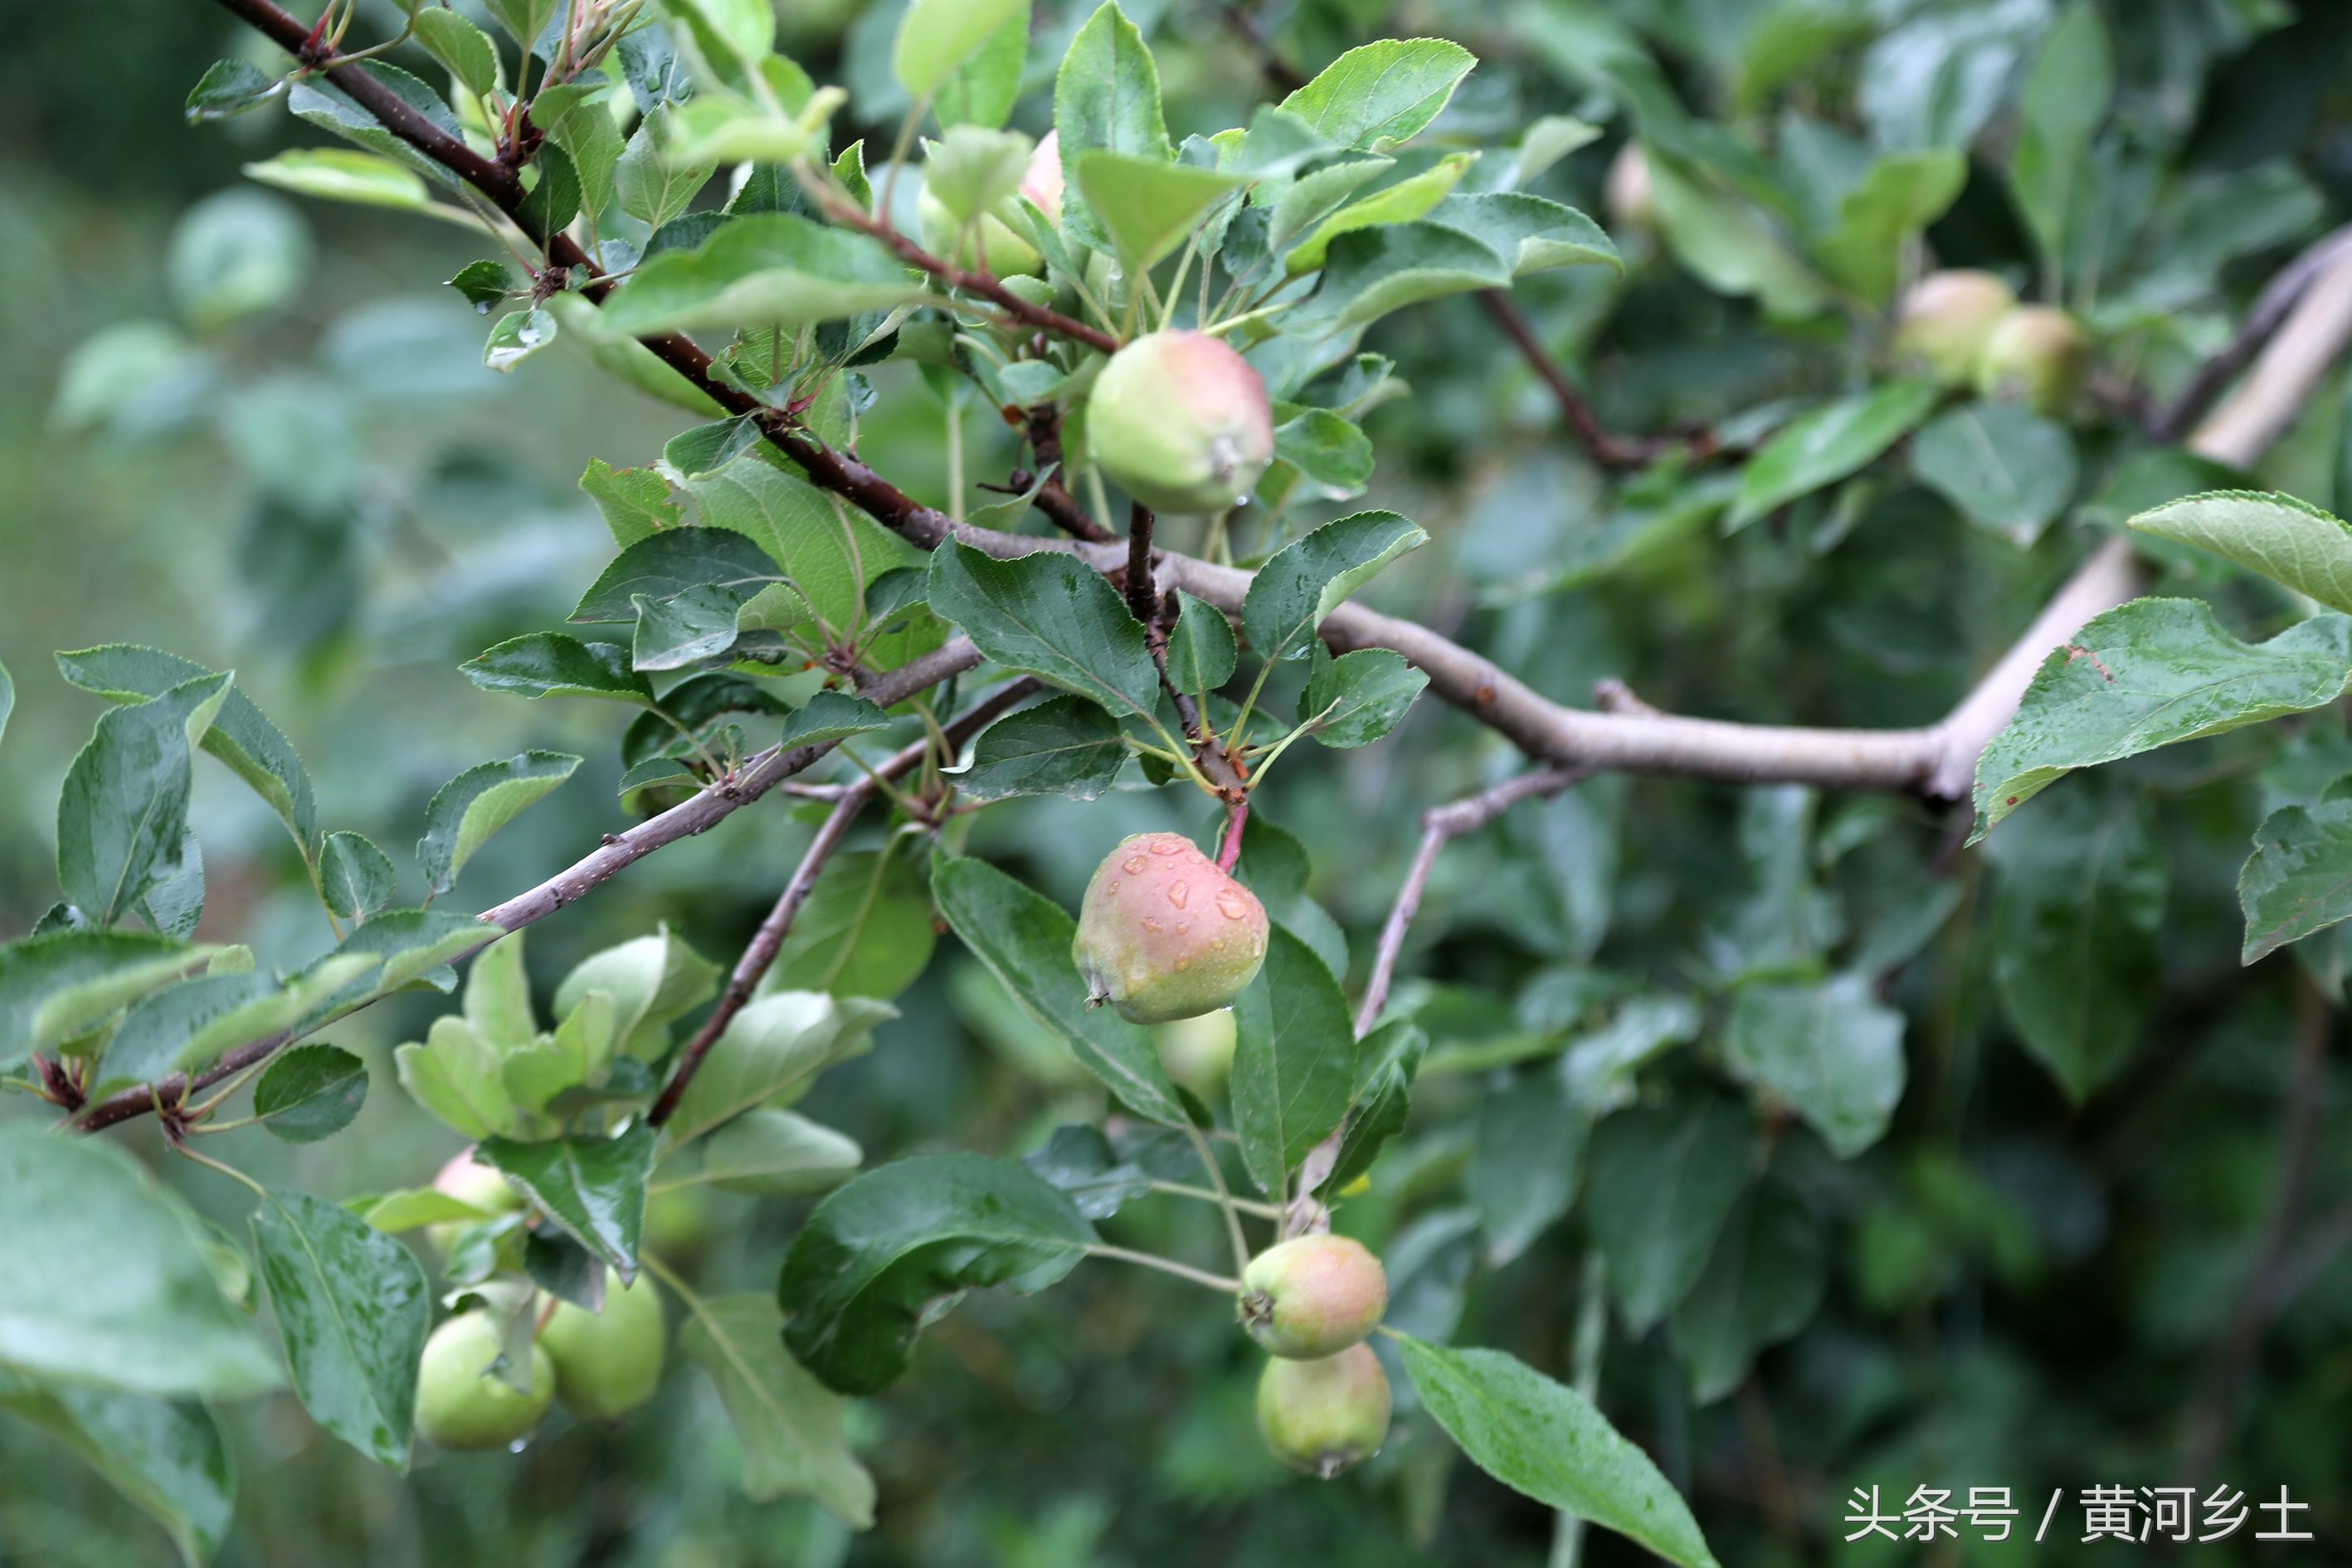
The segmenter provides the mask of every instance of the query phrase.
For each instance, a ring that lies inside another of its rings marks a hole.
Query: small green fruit
[[[714,1223],[709,1195],[706,1186],[698,1184],[656,1191],[648,1195],[642,1223],[642,1248],[671,1263],[698,1255],[709,1242]]]
[[[1979,390],[1987,396],[2020,398],[2042,415],[2063,417],[2080,397],[2088,369],[2091,345],[2082,328],[2065,311],[2050,307],[2024,306],[2011,311],[1995,326],[1986,342],[1977,376]]]
[[[517,1212],[525,1207],[525,1200],[500,1172],[475,1161],[472,1145],[456,1154],[440,1168],[431,1184],[436,1190],[491,1216]],[[477,1221],[454,1220],[438,1222],[426,1227],[426,1239],[446,1258],[459,1233]]]
[[[1226,1008],[1152,1026],[1154,1043],[1172,1079],[1198,1095],[1206,1096],[1220,1090],[1229,1079],[1237,1042],[1237,1025],[1232,1010]]]
[[[1632,233],[1654,234],[1659,223],[1654,183],[1644,152],[1637,142],[1628,142],[1621,148],[1610,164],[1604,180],[1603,199],[1613,227]]]
[[[1337,1354],[1317,1360],[1271,1360],[1262,1375],[1255,1404],[1260,1429],[1271,1451],[1287,1467],[1328,1479],[1376,1453],[1384,1438],[1392,1411],[1390,1386],[1378,1358],[1370,1346],[1358,1342]]]
[[[1261,902],[1181,835],[1162,832],[1130,836],[1107,857],[1087,886],[1072,950],[1073,958],[1089,986],[1092,1005],[1110,1004],[1129,1022],[1153,1025],[1198,1016],[1227,1006],[1259,972],[1267,944],[1267,921]]]
[[[1278,1244],[1255,1257],[1244,1270],[1237,1313],[1250,1335],[1276,1357],[1304,1360],[1325,1358],[1364,1340],[1381,1321],[1388,1300],[1385,1274],[1378,1259],[1358,1241],[1336,1235],[1307,1235]]]
[[[502,1352],[500,1325],[487,1310],[477,1310],[448,1318],[428,1338],[420,1364],[415,1416],[416,1431],[436,1445],[458,1451],[504,1447],[531,1433],[545,1414],[554,1393],[555,1374],[546,1352],[537,1344],[531,1348],[528,1393],[516,1389],[489,1371]]]
[[[992,210],[982,214],[976,225],[960,219],[926,187],[918,199],[919,222],[926,248],[960,268],[983,270],[1001,278],[1038,272],[1043,266],[1043,256],[1025,237]]]
[[[1990,272],[1968,269],[1947,269],[1926,275],[1906,292],[1899,307],[1894,345],[1899,358],[1922,365],[1942,384],[1968,386],[1977,374],[1988,341],[1997,324],[2017,307],[2016,296],[2008,284]]]
[[[594,1314],[568,1300],[558,1305],[539,1335],[539,1345],[553,1367],[556,1396],[571,1415],[583,1421],[612,1421],[628,1414],[651,1400],[659,1382],[664,1363],[665,1321],[657,1290],[645,1279],[624,1289],[616,1273],[607,1270],[603,1312]]]
[[[1206,514],[1229,509],[1251,491],[1273,458],[1275,441],[1268,397],[1262,379],[1240,354],[1218,339],[1193,331],[1171,331],[1140,336],[1113,355],[1097,381],[1088,404],[1087,447],[1102,470],[1144,505],[1168,512]]]

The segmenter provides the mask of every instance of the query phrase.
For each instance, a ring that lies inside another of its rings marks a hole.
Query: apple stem
[[[1246,795],[1235,794],[1227,799],[1227,821],[1217,860],[1219,868],[1230,875],[1234,870],[1241,855],[1244,830],[1248,816],[1248,800]]]

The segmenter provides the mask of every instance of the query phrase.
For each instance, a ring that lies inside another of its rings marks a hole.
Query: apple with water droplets
[[[1181,835],[1160,831],[1124,838],[1088,879],[1071,952],[1097,1005],[1108,1004],[1130,1022],[1150,1025],[1196,1016],[1229,1005],[1257,973],[1266,951],[1268,925],[1261,901]]]

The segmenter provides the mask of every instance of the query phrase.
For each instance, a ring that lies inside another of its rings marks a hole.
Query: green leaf
[[[1986,746],[1976,771],[1974,842],[2027,799],[2069,772],[2324,705],[2336,699],[2352,675],[2352,620],[2332,613],[2304,621],[2262,645],[2242,643],[2219,627],[2210,605],[2199,600],[2139,599],[2096,616],[2045,658],[2025,692],[2015,719]]]
[[[719,65],[727,54],[748,65],[761,61],[774,49],[775,18],[772,7],[762,0],[663,0],[664,8],[688,27],[698,47]]]
[[[204,1067],[233,1048],[282,1033],[313,1017],[355,982],[376,973],[383,960],[372,952],[331,953],[282,986],[268,975],[248,973],[214,973],[195,977],[144,998],[129,1011],[107,1048],[98,1085],[107,1090]]]
[[[813,990],[841,997],[863,997],[887,1001],[914,984],[927,966],[937,940],[920,859],[898,849],[894,839],[885,849],[834,856],[801,908],[770,972],[769,988]]]
[[[1057,904],[982,860],[934,856],[931,878],[932,895],[948,924],[1036,1022],[1066,1037],[1081,1064],[1108,1086],[1119,1102],[1139,1115],[1176,1127],[1190,1123],[1149,1034],[1108,1009],[1089,1006],[1089,989],[1070,954],[1076,924]]]
[[[1009,23],[1026,18],[1027,0],[911,0],[899,24],[893,59],[896,73],[912,99],[919,103],[932,98],[955,72]]]
[[[197,1240],[202,1225],[179,1199],[163,1191],[122,1150],[96,1140],[53,1136],[44,1128],[22,1125],[0,1130],[0,1249],[9,1267],[0,1270],[0,1365],[34,1377],[131,1393],[176,1397],[239,1398],[278,1388],[283,1381],[274,1360],[239,1311],[223,1295]]]
[[[646,1194],[657,1139],[655,1130],[640,1120],[613,1138],[577,1136],[529,1143],[497,1136],[481,1142],[477,1157],[504,1173],[566,1233],[616,1270],[625,1287],[635,1280]]]
[[[656,230],[686,213],[717,165],[697,164],[665,156],[673,133],[674,110],[664,104],[649,112],[629,140],[615,168],[616,198],[623,211]]]
[[[780,731],[779,744],[787,750],[832,743],[888,728],[890,721],[887,713],[869,700],[825,688],[813,694],[809,701],[788,716]]]
[[[356,1118],[367,1097],[369,1078],[365,1064],[358,1056],[329,1044],[310,1044],[294,1047],[275,1058],[256,1085],[253,1111],[269,1131],[286,1142],[300,1143],[319,1141],[346,1127]]]
[[[426,809],[426,831],[417,847],[418,861],[433,893],[446,892],[466,863],[494,833],[571,777],[583,759],[573,755],[532,750],[506,760],[480,764],[457,775],[435,794]]]
[[[579,184],[581,205],[591,215],[604,215],[614,206],[617,192],[617,165],[625,150],[620,130],[614,121],[608,96],[602,91],[574,88],[551,89],[542,87],[532,100],[534,122],[545,130],[549,140],[567,155]],[[552,101],[558,90],[580,93],[576,99],[560,105]]]
[[[330,833],[323,841],[319,868],[320,894],[328,910],[341,920],[363,921],[388,904],[395,887],[396,870],[388,857],[365,836],[350,830]]]
[[[2168,858],[2138,795],[2121,787],[2085,787],[2065,792],[2020,817],[1988,847],[2000,875],[1992,953],[1993,975],[2007,1013],[2029,1051],[2050,1071],[2076,1104],[2124,1066],[2137,1044],[2162,973],[2158,943],[2168,891]]]
[[[57,817],[59,878],[67,898],[94,921],[110,926],[128,915],[153,884],[177,873],[185,830],[194,749],[207,731],[228,693],[231,676],[223,674],[196,677],[149,700],[102,713],[92,738],[68,766]]]
[[[504,262],[481,258],[468,264],[447,280],[447,286],[457,289],[478,313],[485,313],[517,290],[514,273]],[[436,15],[453,14],[436,11]]]
[[[115,1012],[195,970],[216,948],[194,947],[161,935],[83,926],[47,931],[0,947],[0,1068],[12,1068],[35,1051],[44,1051],[95,1030]]]
[[[1449,195],[1423,220],[1341,234],[1330,243],[1320,286],[1311,300],[1287,313],[1285,331],[1333,334],[1363,326],[1409,304],[1469,291],[1506,288],[1526,273],[1572,265],[1623,266],[1609,238],[1589,217],[1559,204],[1520,192]]]
[[[461,1136],[477,1141],[544,1128],[522,1116],[506,1084],[506,1047],[485,1037],[478,1028],[459,1016],[445,1016],[433,1021],[425,1042],[402,1044],[394,1052],[396,1074],[404,1089],[419,1105]]]
[[[1128,755],[1117,724],[1094,702],[1074,695],[1061,695],[999,720],[977,739],[970,769],[954,778],[960,795],[970,800],[986,802],[1034,795],[1061,795],[1080,802],[1095,800],[1116,781]],[[1178,669],[1171,637],[1171,676]]]
[[[477,99],[490,92],[499,83],[500,71],[496,49],[489,37],[459,12],[437,6],[421,6],[413,14],[412,26],[417,43],[450,71],[457,81]]]
[[[2190,496],[2135,515],[2128,521],[2133,529],[2207,550],[2336,610],[2352,611],[2352,528],[2327,512],[2284,495],[2238,491],[2217,491]]]
[[[398,1473],[407,1469],[419,1362],[432,1316],[429,1292],[422,1269],[407,1247],[338,1205],[306,1194],[272,1191],[255,1212],[251,1224],[258,1268],[283,1339],[295,1388],[312,1418],[332,1435]]]
[[[2004,401],[1964,405],[1937,417],[1918,432],[1913,446],[1913,463],[1919,480],[1948,500],[1975,523],[2003,534],[2021,546],[2031,545],[2068,506],[2079,475],[2074,443],[2065,427],[2036,414],[2021,403]]]
[[[1361,746],[1381,739],[1395,728],[1429,680],[1425,674],[1407,664],[1402,656],[1388,649],[1362,648],[1334,659],[1318,641],[1312,647],[1312,673],[1298,703],[1298,719],[1321,745],[1343,749]]]
[[[667,479],[654,468],[615,469],[600,458],[591,459],[579,486],[596,504],[614,539],[615,545],[624,550],[656,532],[681,526],[684,510],[672,495]]]
[[[283,91],[285,84],[245,59],[225,59],[215,62],[189,92],[184,104],[185,116],[190,124],[227,118],[256,108]]]
[[[1717,189],[1709,179],[1684,170],[1656,142],[1643,142],[1662,233],[1675,259],[1709,289],[1725,296],[1756,296],[1768,315],[1797,321],[1814,316],[1832,304],[1835,297],[1818,274],[1785,244],[1772,216]]]
[[[669,1048],[667,1025],[717,994],[720,970],[685,944],[665,926],[655,934],[624,942],[592,956],[574,968],[559,986],[553,1002],[557,1016],[568,1015],[589,991],[604,991],[616,1005],[623,1051],[642,1060],[656,1060]]]
[[[1736,993],[1723,1042],[1724,1062],[1733,1075],[1795,1111],[1841,1159],[1851,1159],[1881,1139],[1905,1087],[1904,1016],[1874,999],[1868,978],[1846,973],[1821,983],[1751,984]]]
[[[524,962],[524,932],[519,931],[482,952],[474,961],[467,976],[462,1004],[464,1019],[490,1045],[509,1051],[525,1047],[539,1037],[540,1026],[532,1006],[530,983]],[[573,1004],[575,1010],[584,995]]]
[[[1379,510],[1356,513],[1328,523],[1283,548],[1259,570],[1247,590],[1241,619],[1252,650],[1269,662],[1304,655],[1316,630],[1333,610],[1391,561],[1425,542],[1427,534],[1416,525],[1394,512]]]
[[[1438,38],[1383,39],[1349,50],[1278,105],[1336,143],[1377,153],[1385,152],[1419,135],[1443,110],[1464,77],[1476,65],[1475,57],[1457,44]]]
[[[235,1457],[218,1418],[201,1404],[42,1383],[0,1367],[0,1408],[44,1431],[98,1471],[120,1494],[163,1526],[188,1568],[197,1568],[217,1551],[232,1521],[236,1489]]]
[[[1160,700],[1159,675],[1141,626],[1104,576],[1066,552],[1045,551],[1002,561],[954,540],[934,552],[929,574],[929,602],[935,612],[958,625],[989,659],[1007,668],[1030,673],[1099,703],[1115,714],[1152,716]]]
[[[1875,458],[1928,416],[1941,395],[1927,382],[1898,380],[1841,400],[1792,422],[1752,458],[1742,473],[1738,495],[1724,526],[1734,532],[1782,506],[1853,474]]]
[[[1609,1282],[1632,1332],[1643,1333],[1675,1307],[1697,1282],[1721,1227],[1747,1181],[1755,1131],[1745,1109],[1724,1099],[1702,1096],[1624,1110],[1606,1118],[1594,1131],[1589,1149],[1584,1214],[1607,1266]]]
[[[1028,50],[1031,6],[1028,0],[1013,0],[1009,16],[940,85],[933,100],[933,110],[941,124],[950,128],[967,123],[992,129],[1003,125],[1017,101]],[[869,196],[859,196],[862,205],[871,205]]]
[[[605,698],[651,706],[654,700],[649,679],[631,668],[628,649],[614,643],[583,643],[564,634],[541,631],[500,643],[458,667],[459,671],[481,689],[517,694],[533,700],[548,696]]]
[[[717,1386],[742,1453],[744,1490],[756,1502],[793,1495],[809,1497],[856,1530],[870,1528],[874,1521],[875,1482],[850,1449],[844,1433],[844,1402],[816,1381],[784,1348],[785,1321],[774,1301],[766,1296],[746,1294],[706,1299],[687,1298],[691,1318],[679,1331],[679,1352],[706,1369]]]
[[[1313,271],[1324,266],[1331,242],[1342,234],[1387,225],[1407,223],[1423,217],[1451,193],[1476,159],[1476,153],[1451,153],[1425,170],[1382,187],[1364,198],[1349,203],[1323,219],[1305,240],[1284,252],[1285,271],[1294,275]]]
[[[2352,799],[2327,799],[2308,807],[2298,805],[2283,807],[2266,817],[2254,835],[2254,851],[2245,863],[2239,880],[2239,894],[2246,928],[2241,962],[2250,964],[2281,948],[2352,916]]]
[[[1392,1019],[1363,1037],[1358,1047],[1359,1078],[1332,1168],[1317,1190],[1328,1193],[1340,1191],[1369,1171],[1383,1147],[1405,1129],[1410,1110],[1411,1087],[1429,1047],[1426,1033],[1409,1022]]]
[[[661,604],[698,589],[715,589],[727,601],[730,625],[734,607],[749,600],[776,577],[777,563],[751,537],[725,527],[697,527],[656,533],[624,550],[585,593],[569,618],[586,623],[638,620],[644,604]]]
[[[1113,0],[1105,0],[1073,38],[1056,74],[1053,110],[1057,145],[1067,185],[1063,227],[1088,248],[1108,250],[1108,237],[1087,209],[1077,184],[1076,163],[1082,154],[1101,150],[1166,163],[1175,158],[1163,119],[1157,66],[1139,30]]]
[[[312,785],[299,756],[282,734],[244,692],[232,689],[202,739],[203,749],[225,763],[265,801],[287,826],[309,859],[315,822]],[[202,666],[161,650],[127,644],[113,644],[56,655],[58,670],[68,683],[120,703],[133,703],[160,696],[187,682],[214,673]]]
[[[712,1184],[725,1190],[768,1196],[811,1196],[828,1192],[854,1175],[864,1157],[855,1140],[787,1110],[757,1107],[728,1121],[708,1141],[700,1167],[682,1182]]]
[[[432,204],[430,186],[409,166],[393,159],[347,149],[311,148],[285,151],[266,161],[246,164],[242,173],[257,183],[314,198],[366,205],[423,211]]]
[[[1704,1274],[1673,1317],[1673,1337],[1676,1352],[1689,1370],[1693,1397],[1703,1405],[1728,1395],[1742,1384],[1758,1352],[1802,1331],[1818,1311],[1825,1289],[1826,1248],[1820,1226],[1795,1195],[1769,1178],[1747,1192],[1725,1226]]]
[[[1218,204],[1245,183],[1239,174],[1097,149],[1078,154],[1074,161],[1076,184],[1129,272],[1143,272],[1174,252]]]
[[[1893,295],[1906,248],[1927,226],[1950,207],[1967,180],[1968,163],[1960,148],[1893,153],[1879,156],[1860,181],[1841,198],[1835,226],[1812,245],[1813,254],[1827,275],[1870,306],[1884,307]]]
[[[862,514],[847,514],[803,480],[768,463],[743,461],[688,483],[708,528],[730,530],[752,540],[782,568],[784,584],[770,589],[742,613],[742,623],[784,628],[802,625],[814,616],[830,634],[844,634],[860,619],[863,584],[899,560],[897,542]]]
[[[1498,1351],[1454,1349],[1400,1334],[1396,1342],[1423,1405],[1475,1464],[1502,1482],[1551,1509],[1612,1529],[1682,1568],[1715,1568],[1715,1560],[1685,1503],[1645,1455],[1614,1429],[1585,1396]]]
[[[566,342],[578,347],[600,370],[628,386],[701,417],[716,416],[725,411],[699,385],[684,378],[631,333],[615,329],[606,319],[604,311],[578,293],[567,292],[549,296],[541,307],[555,315]]]
[[[1177,591],[1178,615],[1165,648],[1170,679],[1178,689],[1201,699],[1230,680],[1237,665],[1238,648],[1233,627],[1223,612],[1181,589]]]
[[[2078,218],[2090,216],[2097,169],[2090,154],[2094,137],[2107,117],[2116,95],[2116,69],[2112,45],[2097,7],[2087,0],[2077,0],[2063,11],[2043,38],[2021,97],[2019,130],[2011,161],[2011,185],[2017,205],[2037,242],[2049,274],[2055,278],[2069,250],[2070,231]]]
[[[500,373],[510,372],[518,363],[554,342],[558,332],[557,319],[544,310],[535,308],[508,312],[494,326],[484,346],[483,362],[486,367]]]
[[[1306,408],[1288,415],[1276,428],[1276,466],[1259,487],[1259,496],[1272,506],[1282,507],[1297,499],[1347,500],[1367,489],[1374,469],[1374,452],[1369,438],[1356,424],[1328,409]]]
[[[459,183],[455,174],[421,153],[334,85],[321,78],[314,77],[291,85],[288,107],[297,117],[405,165],[426,177],[456,189]],[[463,139],[463,129],[440,94],[412,74],[379,61],[371,61],[358,67],[452,139]]]
[[[797,215],[775,213],[734,217],[695,249],[665,251],[647,259],[602,310],[611,328],[640,336],[703,327],[799,326],[922,302],[927,290],[878,241],[854,231],[828,226]]]
[[[943,1299],[971,1289],[1006,1285],[1025,1293],[1044,1289],[1068,1273],[1097,1237],[1065,1194],[1020,1164],[962,1152],[910,1158],[862,1174],[819,1203],[793,1242],[781,1274],[778,1300],[788,1319],[784,1340],[799,1361],[828,1386],[845,1394],[871,1394],[891,1385],[908,1370],[916,1336]]]
[[[550,140],[540,146],[535,161],[527,169],[536,178],[514,210],[514,220],[525,234],[546,246],[579,215],[583,187],[572,160],[563,149]]]
[[[1345,998],[1323,961],[1286,928],[1276,923],[1269,929],[1266,956],[1259,973],[1234,1003],[1237,1039],[1229,1089],[1243,1161],[1264,1192],[1284,1193],[1290,1172],[1346,1115],[1357,1078],[1358,1046]]]
[[[371,984],[352,986],[331,1001],[333,1010],[347,1010],[371,995],[382,995],[421,982],[445,993],[455,986],[455,975],[446,966],[499,940],[501,931],[471,916],[452,910],[404,910],[383,912],[349,933],[336,950],[338,959],[362,954],[380,955],[383,966]]]
[[[711,1047],[665,1127],[668,1148],[680,1147],[762,1104],[781,1107],[799,1098],[821,1072],[870,1049],[872,1030],[898,1012],[888,1005],[863,998],[835,998],[807,991],[788,991],[756,997],[738,1013]]]

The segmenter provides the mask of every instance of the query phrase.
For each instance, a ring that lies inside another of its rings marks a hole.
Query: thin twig
[[[1478,300],[1552,395],[1565,420],[1592,459],[1605,468],[1624,469],[1643,468],[1676,446],[1686,446],[1696,458],[1713,456],[1718,447],[1712,435],[1702,432],[1683,442],[1669,438],[1622,436],[1608,429],[1544,344],[1510,294],[1501,289],[1480,290]]]
[[[733,779],[715,782],[684,803],[606,840],[589,855],[540,885],[483,912],[478,918],[488,928],[478,946],[450,960],[454,963],[508,934],[570,905],[638,859],[681,839],[698,836],[832,752],[836,742],[790,749],[772,747],[751,757]],[[298,1026],[239,1047],[192,1078],[178,1073],[152,1084],[135,1085],[92,1107],[76,1123],[81,1131],[94,1131],[145,1114],[158,1102],[178,1105],[192,1091],[210,1087],[264,1060],[291,1042],[325,1026],[331,1019]],[[965,638],[958,638],[883,677],[867,693],[879,706],[891,706],[980,662],[979,651]]]
[[[785,888],[743,952],[712,1012],[683,1049],[669,1079],[647,1118],[656,1127],[668,1121],[711,1047],[752,996],[773,963],[818,879],[858,817],[887,781],[903,775],[922,763],[932,744],[928,737],[905,748],[846,788],[814,837]],[[1038,681],[1026,677],[1009,683],[946,726],[945,739],[953,747],[1039,689]]]
[[[1128,1262],[1160,1270],[1222,1292],[1238,1294],[1243,1288],[1240,1279],[1219,1276],[1154,1254],[1107,1244],[1094,1244],[1083,1248],[1087,1256]]]
[[[2304,252],[2270,279],[2224,349],[2208,361],[2172,403],[2149,425],[2150,438],[2165,443],[2177,442],[2195,427],[2224,389],[2273,338],[2332,259],[2352,244],[2352,226],[2338,229]]]

